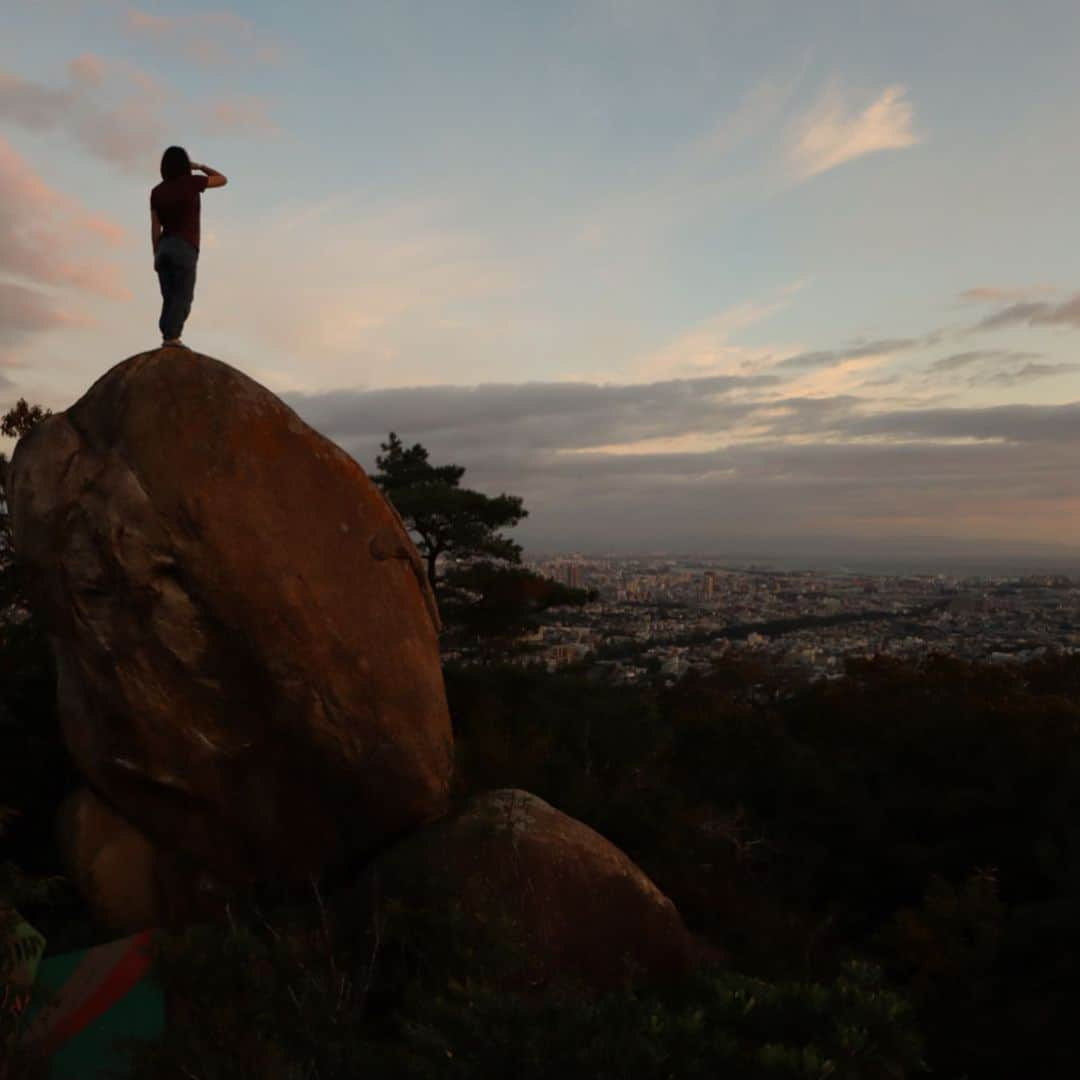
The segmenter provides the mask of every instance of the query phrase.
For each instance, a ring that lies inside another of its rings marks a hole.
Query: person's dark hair
[[[191,163],[187,152],[184,148],[177,146],[170,146],[164,152],[161,162],[161,174],[164,181],[183,175],[190,174],[191,170]]]

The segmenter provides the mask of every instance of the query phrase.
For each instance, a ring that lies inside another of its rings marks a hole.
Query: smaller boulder
[[[162,912],[155,872],[155,847],[141,831],[111,809],[87,788],[80,788],[63,803],[57,815],[57,832],[59,847],[70,877],[88,901],[98,923],[119,934],[128,934],[161,925]]]
[[[674,905],[633,861],[598,833],[526,791],[508,789],[484,793],[472,799],[457,816],[418,830],[369,863],[360,879],[335,899],[339,924],[347,929],[379,925],[390,904],[431,913],[457,907],[465,918],[465,933],[475,932],[478,941],[497,927],[510,932],[515,969],[502,981],[515,988],[541,988],[554,979],[567,978],[598,990],[615,988],[631,973],[652,979],[684,975],[695,962],[695,944]]]

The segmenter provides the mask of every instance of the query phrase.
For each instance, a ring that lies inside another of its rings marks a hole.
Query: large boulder
[[[119,935],[159,925],[163,917],[157,869],[157,852],[146,836],[100,801],[89,789],[81,788],[71,794],[62,805],[57,815],[57,840],[69,876],[87,900],[98,923]]]
[[[371,861],[355,883],[335,896],[332,907],[342,940],[363,950],[394,909],[424,914],[454,911],[465,918],[455,929],[473,955],[502,947],[499,978],[512,989],[538,989],[561,977],[601,990],[615,987],[631,974],[657,980],[684,974],[697,959],[696,945],[673,904],[629,857],[592,829],[526,791],[507,789],[478,794],[458,814],[416,831]]]
[[[305,424],[277,397],[235,369],[200,354],[167,349],[136,355],[107,372],[73,407],[40,423],[16,448],[7,483],[16,554],[26,569],[35,611],[49,631],[57,662],[59,704],[66,741],[90,788],[164,853],[174,852],[223,883],[295,882],[346,861],[443,812],[452,768],[451,733],[439,659],[437,612],[417,553],[396,513],[353,458]]]

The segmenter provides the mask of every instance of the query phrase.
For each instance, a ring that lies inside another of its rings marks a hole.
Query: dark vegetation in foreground
[[[692,929],[727,957],[684,985],[647,988],[629,981],[624,992],[596,1001],[564,988],[526,1001],[500,993],[497,939],[490,957],[455,949],[454,913],[397,912],[370,952],[354,954],[327,941],[318,901],[244,909],[228,927],[197,929],[163,943],[166,980],[188,1006],[164,1045],[143,1050],[145,1076],[349,1076],[376,1067],[383,1076],[885,1077],[917,1075],[920,1057],[942,1078],[1073,1075],[1074,1019],[1080,1002],[1080,657],[1044,658],[1019,667],[990,667],[936,655],[917,665],[883,658],[849,663],[845,679],[799,687],[785,699],[765,704],[752,688],[770,680],[767,668],[733,661],[669,687],[611,688],[572,670],[556,674],[506,667],[447,670],[458,745],[460,795],[495,787],[522,786],[591,825],[627,851],[677,903]],[[9,856],[36,876],[58,870],[47,836],[63,773],[44,653],[24,668],[7,655],[28,645],[8,629],[3,640],[3,799],[22,815],[9,836]],[[23,896],[24,911],[57,945],[93,941],[76,902],[55,895]]]

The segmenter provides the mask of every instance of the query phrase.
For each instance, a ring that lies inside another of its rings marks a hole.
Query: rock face
[[[158,925],[162,919],[162,907],[159,895],[155,849],[146,836],[112,811],[87,789],[83,788],[70,795],[56,816],[59,848],[72,880],[87,899],[98,922],[118,934]]]
[[[695,961],[695,944],[673,904],[625,854],[590,828],[525,791],[507,789],[477,795],[457,816],[418,830],[371,862],[360,880],[336,899],[337,916],[347,935],[372,923],[391,901],[414,909],[441,910],[456,902],[479,934],[498,923],[509,930],[519,950],[512,984],[520,988],[541,987],[555,976],[571,976],[596,989],[607,989],[622,982],[630,966],[652,978],[683,975]]]
[[[90,788],[164,853],[173,851],[223,882],[294,881],[356,855],[443,812],[452,768],[451,734],[438,653],[437,612],[417,554],[396,513],[354,460],[305,424],[278,398],[233,368],[202,355],[171,349],[139,354],[111,369],[72,408],[41,423],[16,448],[8,482],[16,555],[27,567],[34,606],[50,633],[58,666],[59,702],[66,741]]]

